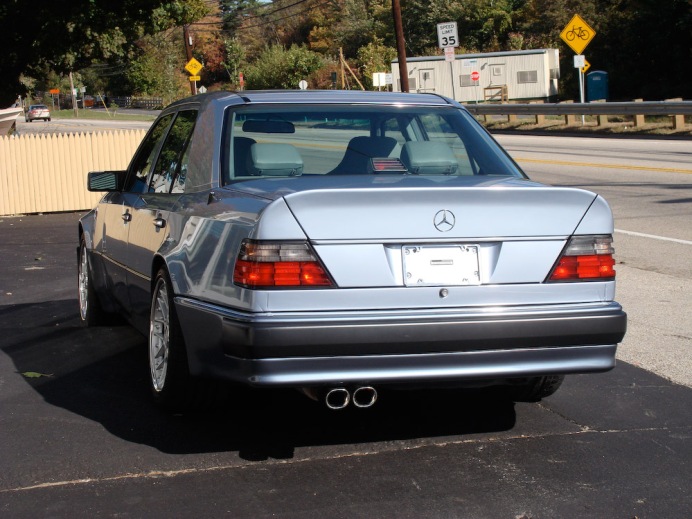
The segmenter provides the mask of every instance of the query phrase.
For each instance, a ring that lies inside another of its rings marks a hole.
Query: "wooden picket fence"
[[[23,214],[85,210],[95,206],[102,194],[88,192],[86,188],[87,173],[92,171],[125,169],[145,134],[145,130],[119,130],[121,131],[71,134],[35,134],[0,137],[0,216]]]

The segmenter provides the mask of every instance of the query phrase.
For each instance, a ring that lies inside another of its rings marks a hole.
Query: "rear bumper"
[[[193,374],[218,377],[256,386],[294,386],[365,382],[383,384],[493,380],[530,376],[607,371],[614,367],[616,347],[626,332],[626,315],[618,303],[568,305],[468,311],[451,310],[353,313],[318,312],[281,315],[243,313],[185,298],[176,298],[176,307],[187,345],[190,368]]]

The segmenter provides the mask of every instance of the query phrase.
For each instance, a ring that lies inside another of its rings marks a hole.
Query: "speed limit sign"
[[[459,47],[459,40],[457,30],[457,22],[447,22],[438,24],[437,23],[438,41],[439,48],[455,47]]]

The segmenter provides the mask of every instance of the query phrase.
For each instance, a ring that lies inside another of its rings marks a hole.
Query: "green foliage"
[[[234,85],[238,83],[240,68],[245,59],[245,51],[237,38],[233,38],[231,39],[224,40],[225,54],[225,58],[223,65],[227,72],[229,77],[229,81]]]
[[[373,88],[373,74],[377,72],[387,72],[391,71],[391,61],[397,57],[396,49],[384,45],[382,40],[375,37],[374,40],[358,50],[358,63],[362,73],[364,86],[368,89]]]
[[[202,0],[124,0],[115,2],[110,0],[4,0],[0,9],[0,46],[3,50],[3,72],[8,79],[0,84],[0,106],[23,90],[19,80],[20,75],[38,75],[47,67],[61,74],[83,68],[96,61],[128,60],[142,35],[155,33],[173,26],[193,21],[207,12],[207,2]]]
[[[258,0],[219,0],[219,4],[222,18],[224,31],[232,37],[237,37],[236,33],[243,23],[244,19],[249,16],[261,7],[262,3]]]
[[[175,26],[186,25],[202,18],[211,12],[207,3],[203,0],[170,0],[153,10],[152,15],[152,22],[156,33],[157,32],[163,31]]]
[[[190,92],[186,88],[186,78],[180,66],[185,63],[186,59],[183,47],[177,40],[173,40],[167,37],[167,33],[160,33],[142,40],[139,54],[130,62],[127,72],[127,76],[131,89],[131,93],[135,95],[163,97],[164,106]]]
[[[315,73],[325,64],[321,56],[304,46],[293,45],[288,50],[278,45],[267,46],[254,64],[248,66],[246,75],[248,88],[255,89],[296,89],[301,80],[312,80],[311,76]]]

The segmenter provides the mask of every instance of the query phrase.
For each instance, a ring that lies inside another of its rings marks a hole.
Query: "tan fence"
[[[125,169],[146,132],[142,130],[122,130],[124,131],[72,134],[46,134],[0,137],[0,215],[9,215],[33,213],[85,210],[94,207],[102,195],[88,192],[86,188],[87,172],[92,171]]]

